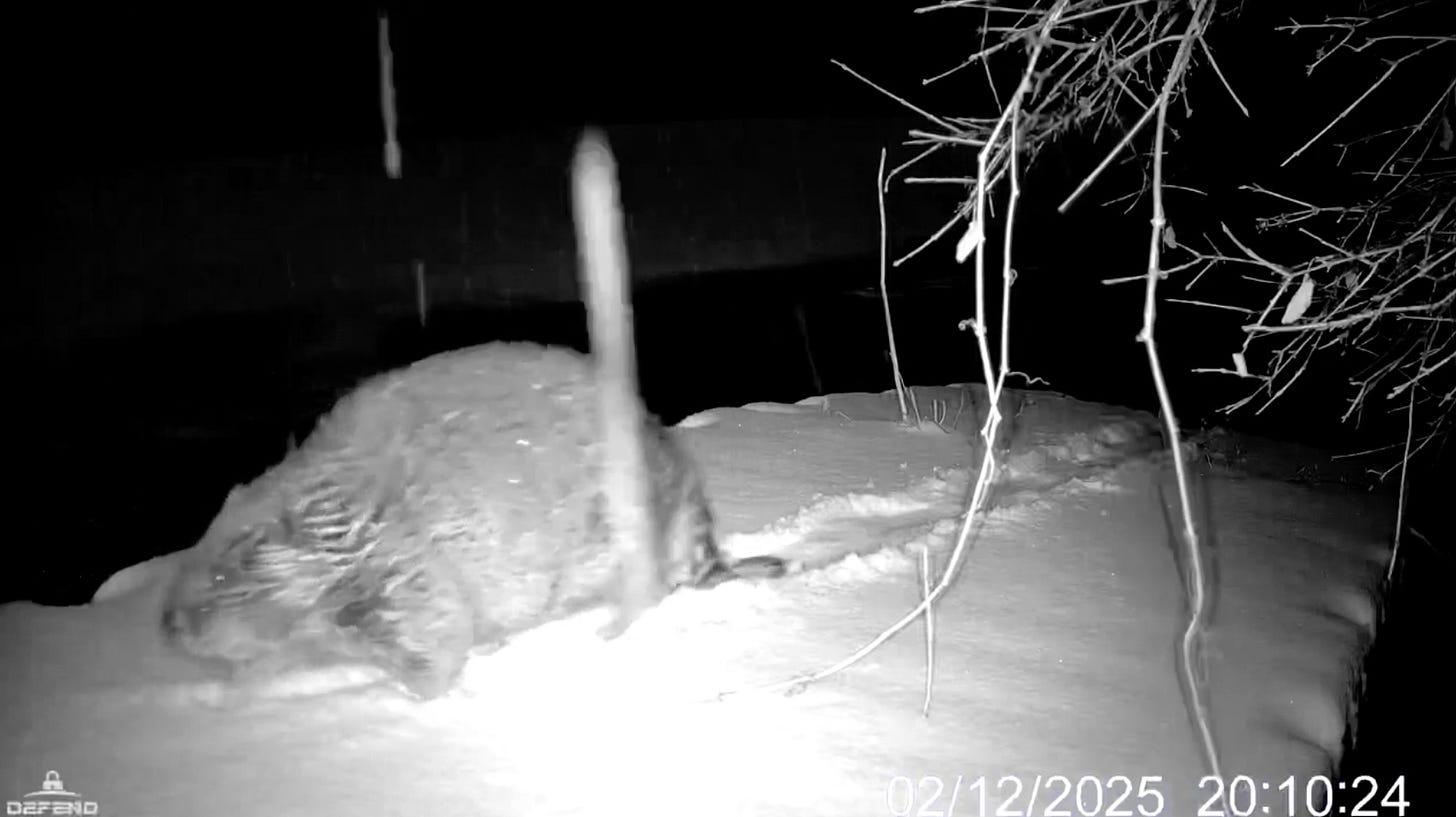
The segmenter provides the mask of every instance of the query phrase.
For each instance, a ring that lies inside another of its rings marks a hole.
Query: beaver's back
[[[600,514],[602,449],[591,360],[570,350],[522,343],[497,343],[441,354],[367,382],[337,405],[305,447],[330,453],[342,439],[400,484],[388,515],[393,547],[435,549],[452,562],[477,610],[477,641],[488,642],[579,607],[599,602],[613,575],[614,561]]]

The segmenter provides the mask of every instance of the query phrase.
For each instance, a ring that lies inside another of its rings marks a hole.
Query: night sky
[[[981,72],[972,70],[927,87],[920,81],[953,66],[977,45],[980,13],[958,9],[914,14],[921,1],[862,4],[817,2],[476,4],[472,11],[406,4],[389,9],[401,138],[407,153],[441,140],[459,142],[583,125],[766,118],[905,117],[907,110],[834,65],[835,58],[935,114],[983,116],[995,112]],[[382,139],[376,28],[380,8],[369,4],[217,4],[142,9],[54,7],[13,12],[7,21],[12,187],[39,192],[40,207],[23,208],[17,227],[43,229],[52,249],[74,239],[47,227],[47,193],[69,183],[74,191],[119,169],[146,174],[180,164],[203,167],[236,156],[268,162],[292,153],[378,155]],[[1222,223],[1247,232],[1269,206],[1236,186],[1259,183],[1313,200],[1352,196],[1359,162],[1335,163],[1338,139],[1400,122],[1444,82],[1443,73],[1416,65],[1362,106],[1344,134],[1332,135],[1307,156],[1283,169],[1279,163],[1341,110],[1382,68],[1378,55],[1329,62],[1313,82],[1304,78],[1318,38],[1273,31],[1289,8],[1249,4],[1217,22],[1208,37],[1225,77],[1251,111],[1246,117],[1201,59],[1181,101],[1166,167],[1170,181],[1186,187],[1169,198],[1180,238],[1217,233]],[[1131,209],[1107,204],[1144,186],[1146,138],[1066,218],[1049,210],[1100,159],[1120,133],[1113,126],[1096,139],[1069,138],[1039,156],[1021,204],[1037,244],[1107,259],[1112,225],[1131,234],[1147,229],[1146,201]],[[1308,248],[1268,234],[1262,245],[1291,262]],[[7,343],[32,331],[23,314],[8,322]],[[916,149],[892,145],[892,163]],[[845,176],[869,173],[868,155],[863,167],[845,167]],[[18,243],[21,259],[37,249],[34,241]],[[1094,271],[1076,280],[1095,290]]]
[[[925,87],[921,81],[958,63],[978,42],[979,13],[957,9],[915,14],[922,1],[754,3],[477,4],[473,10],[404,4],[390,13],[401,140],[407,149],[438,139],[466,140],[555,126],[684,120],[907,116],[907,110],[830,63],[835,58],[935,114],[988,115],[994,108],[980,71],[967,71]],[[6,25],[13,35],[5,53],[14,184],[43,188],[118,167],[152,167],[171,162],[379,148],[380,138],[376,6],[365,4],[215,4],[163,5],[160,10],[44,8],[11,13]],[[1277,164],[1350,101],[1351,91],[1379,74],[1379,59],[1329,61],[1314,83],[1303,79],[1316,39],[1274,32],[1286,18],[1271,5],[1255,5],[1218,22],[1209,36],[1226,77],[1252,111],[1244,117],[1206,66],[1197,66],[1179,114],[1193,117],[1178,133],[1167,166],[1181,184],[1226,183],[1231,172],[1246,180],[1333,193],[1351,177],[1330,171],[1331,152],[1280,169]],[[1095,164],[1117,134],[1110,130],[1092,143],[1074,138],[1041,158],[1040,170],[1057,176],[1042,191],[1073,182]],[[1415,67],[1359,112],[1374,124],[1398,120],[1405,102],[1440,84],[1440,73]],[[1210,213],[1250,208],[1249,199],[1212,189],[1209,197],[1183,203]],[[1122,195],[1143,182],[1139,170],[1099,187],[1098,202]]]
[[[962,10],[913,13],[924,1],[888,0],[866,4],[751,0],[731,3],[478,3],[473,10],[412,4],[389,9],[403,139],[466,138],[551,124],[757,117],[876,116],[904,114],[902,109],[829,63],[836,58],[938,114],[987,114],[984,78],[974,71],[922,88],[920,80],[955,65],[977,43],[980,13]],[[22,170],[70,171],[155,158],[253,155],[373,144],[380,136],[375,6],[364,4],[207,4],[164,4],[154,9],[44,7],[7,12],[7,108]],[[1182,137],[1227,146],[1221,154],[1200,149],[1201,159],[1258,169],[1290,149],[1349,102],[1354,83],[1371,81],[1371,61],[1329,61],[1314,84],[1301,82],[1317,37],[1271,31],[1293,13],[1313,20],[1306,4],[1240,4],[1238,18],[1220,18],[1210,35],[1224,73],[1253,111],[1245,120],[1208,73],[1196,73],[1189,99],[1198,128]],[[1417,67],[1361,107],[1376,122],[1443,79]]]
[[[905,89],[922,73],[952,57],[931,58],[933,43],[947,41],[946,25],[909,12],[916,6],[902,1],[872,4],[787,3],[671,4],[528,4],[525,9],[484,2],[474,11],[428,11],[412,4],[390,13],[402,139],[464,138],[553,124],[825,115],[871,116],[900,113],[897,107],[828,62],[834,57]],[[199,4],[156,11],[118,9],[23,14],[7,26],[14,32],[11,75],[30,155],[45,155],[69,168],[90,163],[112,164],[149,156],[173,158],[326,149],[370,144],[380,140],[375,8],[332,4],[275,10],[253,4]]]
[[[402,142],[418,144],[439,139],[469,139],[552,126],[723,119],[906,116],[908,111],[830,63],[835,58],[935,114],[988,115],[994,108],[980,71],[965,71],[925,87],[921,81],[958,63],[977,44],[980,13],[962,10],[914,13],[924,2],[893,0],[865,4],[755,1],[729,3],[605,3],[477,4],[473,10],[405,4],[389,10]],[[13,13],[6,26],[14,35],[6,51],[15,171],[38,186],[103,169],[187,160],[356,149],[380,144],[376,6],[365,4],[216,4],[166,4],[159,9],[35,9]],[[1224,74],[1252,112],[1245,118],[1205,66],[1197,66],[1181,111],[1197,126],[1180,128],[1169,167],[1189,184],[1235,171],[1250,179],[1329,187],[1328,155],[1278,170],[1278,162],[1350,101],[1350,89],[1378,74],[1378,59],[1329,61],[1312,84],[1303,75],[1318,38],[1274,32],[1286,16],[1266,3],[1219,20],[1210,35]],[[1375,123],[1399,118],[1404,102],[1441,78],[1415,66],[1399,83],[1365,103],[1359,112]],[[1110,145],[1111,132],[1091,146],[1075,140],[1041,162],[1063,176],[1084,173]],[[1235,198],[1215,206],[1248,206]]]

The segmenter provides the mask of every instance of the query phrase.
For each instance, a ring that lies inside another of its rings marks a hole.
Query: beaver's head
[[[202,540],[191,549],[170,586],[161,614],[161,633],[170,644],[197,657],[242,661],[267,651],[267,644],[287,638],[298,620],[306,616],[334,579],[331,567],[312,557],[299,534],[299,524],[284,503],[248,501],[243,489],[234,489]]]
[[[233,662],[246,661],[266,652],[266,643],[286,637],[298,615],[281,602],[281,579],[273,569],[259,569],[270,561],[267,554],[278,552],[277,531],[267,525],[244,529],[218,545],[205,539],[184,561],[169,590],[161,615],[161,631],[168,643],[196,657],[221,659]]]
[[[239,662],[255,659],[302,635],[302,629],[330,630],[341,600],[339,591],[380,536],[382,505],[354,500],[325,479],[299,485],[266,475],[251,486],[233,489],[203,539],[192,549],[171,586],[160,621],[165,640],[193,656]]]

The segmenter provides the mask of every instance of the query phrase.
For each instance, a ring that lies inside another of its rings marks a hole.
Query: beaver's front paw
[[[334,619],[340,628],[353,633],[376,664],[392,675],[410,694],[425,701],[447,693],[458,678],[475,640],[474,614],[463,589],[443,559],[436,558],[406,569],[402,564],[353,588],[353,599],[340,608]]]

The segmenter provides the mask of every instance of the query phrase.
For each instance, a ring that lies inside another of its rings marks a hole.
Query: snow
[[[121,571],[86,606],[52,609],[21,602],[0,608],[0,797],[19,802],[53,771],[103,814],[741,815],[978,814],[1006,804],[1015,813],[1042,813],[1064,786],[1052,774],[1111,799],[1132,787],[1123,809],[1190,815],[1212,795],[1181,691],[1175,655],[1187,612],[1174,529],[1176,492],[1154,417],[1043,392],[1020,392],[1008,416],[1005,461],[990,510],[957,581],[936,608],[934,694],[928,717],[920,715],[925,683],[925,629],[915,624],[856,665],[793,694],[759,688],[834,664],[917,604],[923,547],[938,572],[948,559],[978,455],[985,400],[975,386],[915,390],[921,411],[950,406],[944,425],[904,426],[893,394],[833,394],[793,405],[757,404],[696,414],[678,427],[707,474],[726,549],[738,556],[778,553],[802,568],[785,579],[737,582],[672,596],[611,643],[595,638],[601,610],[538,628],[497,653],[472,659],[456,692],[427,704],[406,699],[366,667],[342,667],[242,686],[224,685],[160,645],[156,612],[175,554]],[[1301,464],[1291,449],[1251,445],[1257,464],[1194,455],[1195,493],[1217,589],[1205,671],[1225,771],[1269,783],[1260,801],[1283,814],[1279,781],[1333,773],[1356,713],[1362,658],[1374,636],[1391,512],[1389,499],[1340,486],[1289,483]],[[1139,784],[1158,789],[1165,803],[1136,799]]]

